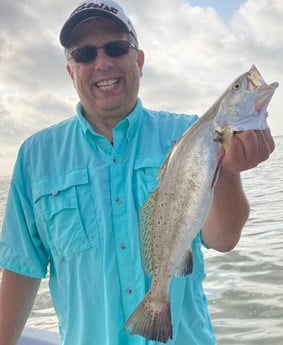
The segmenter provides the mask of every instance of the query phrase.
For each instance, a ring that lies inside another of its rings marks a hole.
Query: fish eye
[[[234,83],[232,87],[233,90],[237,90],[241,88],[242,84],[241,86],[241,83],[238,81]]]

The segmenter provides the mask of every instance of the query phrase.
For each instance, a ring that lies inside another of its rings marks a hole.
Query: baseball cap
[[[90,19],[100,17],[107,18],[116,22],[124,27],[126,31],[133,35],[136,42],[138,42],[136,33],[132,23],[130,19],[126,15],[123,9],[115,2],[111,0],[101,1],[84,1],[78,5],[78,6],[71,14],[63,26],[60,33],[60,41],[63,47],[69,47],[71,43],[70,39],[73,31],[78,25]]]

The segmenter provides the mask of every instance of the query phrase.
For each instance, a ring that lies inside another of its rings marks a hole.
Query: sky
[[[131,18],[138,34],[140,46],[145,52],[146,59],[141,84],[140,97],[145,107],[189,114],[194,113],[201,115],[210,107],[234,79],[255,64],[262,74],[267,83],[278,81],[280,85],[269,106],[269,125],[274,135],[283,135],[283,115],[281,109],[281,100],[283,100],[283,0],[277,0],[143,0],[119,0],[121,4]],[[0,26],[0,175],[6,176],[11,174],[19,147],[26,138],[39,130],[73,115],[78,98],[65,68],[66,64],[63,51],[58,39],[60,29],[67,17],[78,4],[76,0],[26,0],[24,1],[1,1]]]

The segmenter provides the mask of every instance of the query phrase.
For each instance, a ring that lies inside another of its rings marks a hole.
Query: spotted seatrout
[[[251,130],[261,130],[267,128],[267,106],[273,95],[278,83],[266,84],[256,67],[252,66],[250,70],[239,77],[232,84],[210,109],[187,131],[168,154],[159,172],[160,186],[145,203],[140,211],[140,231],[141,253],[143,266],[146,273],[153,276],[150,290],[140,304],[126,322],[125,328],[130,330],[132,334],[138,334],[148,339],[164,342],[173,337],[170,307],[169,290],[171,279],[174,274],[181,276],[191,274],[193,267],[191,244],[204,223],[209,211],[213,195],[213,189],[218,177],[221,158],[225,151],[223,147],[228,147],[234,131]]]

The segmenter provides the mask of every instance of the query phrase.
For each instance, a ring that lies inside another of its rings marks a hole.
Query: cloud
[[[247,0],[231,18],[222,18],[216,10],[210,7],[191,6],[189,0],[154,0],[121,0],[120,2],[131,16],[137,30],[141,47],[146,53],[146,62],[142,79],[140,95],[144,105],[150,108],[201,114],[212,104],[235,77],[249,69],[251,64],[256,64],[268,82],[283,81],[283,31],[282,27],[283,5],[282,0]],[[24,1],[7,1],[1,4],[0,19],[0,117],[1,121],[0,134],[0,175],[10,174],[19,145],[24,139],[35,131],[73,115],[77,97],[65,68],[65,58],[58,40],[59,31],[66,18],[77,5],[77,1],[63,0],[28,0]],[[280,101],[283,95],[280,87],[276,92],[269,109],[271,126],[274,134],[283,134],[283,124]]]

